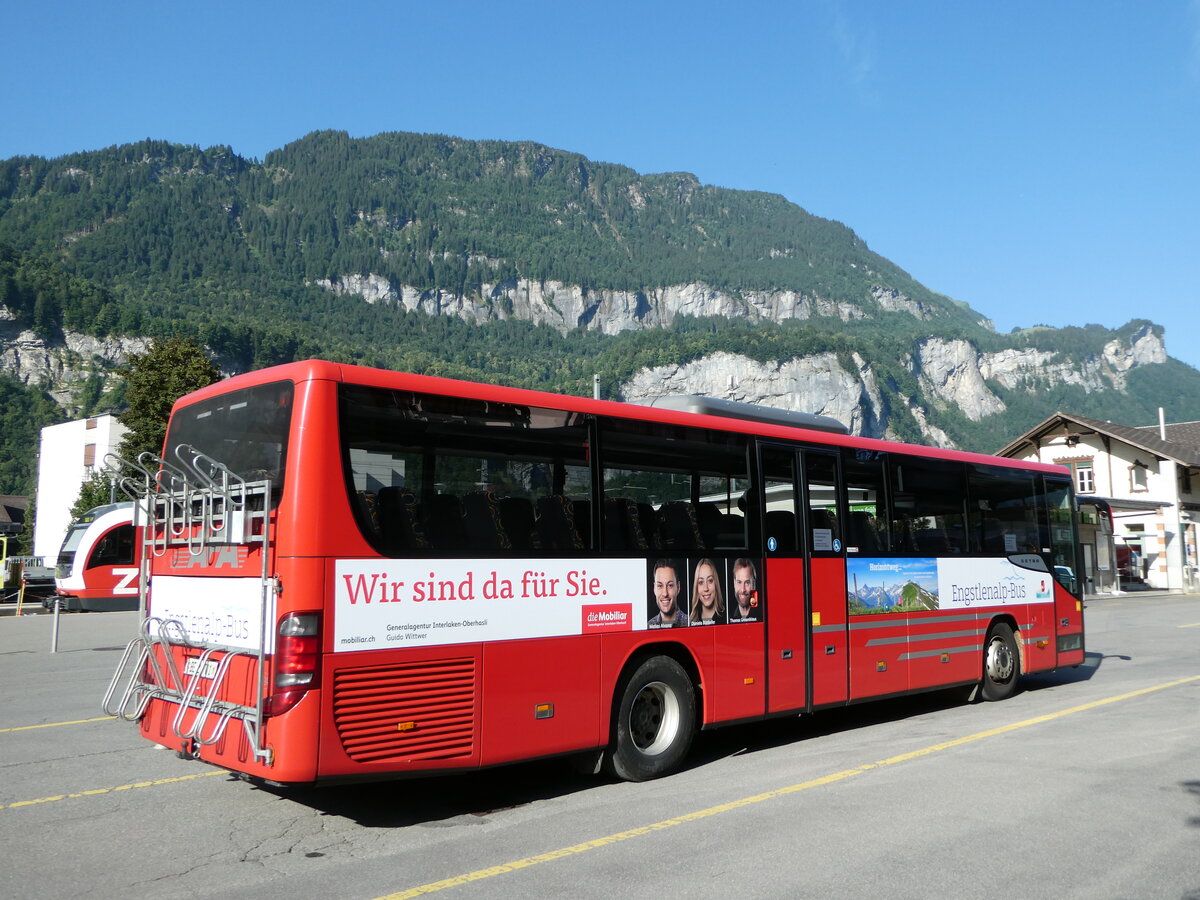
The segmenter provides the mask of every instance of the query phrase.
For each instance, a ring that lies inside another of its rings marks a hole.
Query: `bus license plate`
[[[197,675],[201,678],[207,679],[211,679],[215,676],[218,664],[215,660],[210,659],[206,660],[201,664],[200,658],[196,657],[190,657],[185,661],[184,672],[184,676],[190,676]]]

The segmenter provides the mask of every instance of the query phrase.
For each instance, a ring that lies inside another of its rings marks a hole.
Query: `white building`
[[[1176,590],[1197,588],[1197,524],[1200,520],[1200,422],[1133,427],[1058,412],[998,451],[998,455],[1062,465],[1071,469],[1083,519],[1080,531],[1085,591],[1113,591],[1139,587]]]
[[[43,557],[46,565],[53,566],[70,523],[70,510],[79,495],[80,487],[99,467],[103,468],[105,454],[114,451],[128,429],[113,416],[108,414],[46,427],[41,429],[33,555]]]

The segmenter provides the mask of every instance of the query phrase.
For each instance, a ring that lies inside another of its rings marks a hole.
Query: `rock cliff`
[[[498,319],[516,318],[547,325],[564,332],[576,329],[593,329],[609,335],[649,327],[670,327],[679,316],[737,318],[774,323],[825,317],[848,322],[877,317],[882,313],[907,313],[920,320],[929,320],[939,313],[937,309],[893,289],[876,286],[861,303],[833,301],[791,290],[725,292],[697,282],[641,291],[591,289],[554,281],[538,282],[523,279],[482,286],[479,295],[465,296],[442,290],[422,290],[408,286],[394,286],[382,275],[368,274],[318,280],[317,285],[338,294],[357,294],[370,303],[397,303],[407,310],[434,315],[450,315],[475,324]]]
[[[75,399],[78,388],[94,374],[100,374],[102,381],[101,390],[110,390],[118,379],[111,370],[124,364],[130,354],[144,351],[151,343],[145,338],[97,338],[90,335],[66,332],[61,343],[48,342],[31,331],[19,329],[9,309],[0,305],[0,371],[25,384],[41,387],[69,414],[76,413]]]
[[[1060,384],[1078,385],[1088,391],[1123,390],[1128,373],[1137,366],[1165,362],[1168,358],[1160,336],[1149,327],[1135,333],[1127,346],[1115,340],[1108,343],[1100,355],[1086,358],[1081,367],[1053,352],[1009,349],[994,353],[982,353],[970,341],[930,338],[920,343],[904,363],[920,384],[919,396],[887,398],[869,364],[853,353],[853,368],[846,368],[834,354],[762,363],[731,353],[717,353],[689,363],[642,370],[621,387],[621,397],[629,402],[643,402],[663,394],[698,394],[832,416],[847,425],[854,434],[887,438],[896,437],[891,420],[897,402],[916,421],[924,441],[935,446],[954,447],[946,433],[929,422],[931,407],[953,407],[973,421],[1005,411],[1006,405],[989,384],[1030,393]]]
[[[1079,360],[1049,350],[1017,349],[983,352],[971,340],[931,337],[917,341],[902,363],[919,385],[916,394],[902,394],[894,384],[881,384],[877,371],[858,353],[817,355],[763,362],[723,351],[681,364],[642,369],[617,388],[620,398],[635,403],[666,394],[698,394],[832,416],[860,435],[894,439],[896,414],[912,417],[925,443],[951,448],[955,443],[935,423],[939,411],[953,409],[974,422],[1007,410],[997,391],[1032,393],[1059,385],[1075,385],[1087,391],[1124,391],[1129,373],[1137,367],[1166,362],[1168,358],[1160,333],[1148,325],[1124,341],[1112,339],[1101,352]],[[607,334],[654,327],[669,328],[678,316],[717,316],[769,321],[835,317],[844,322],[906,313],[921,321],[936,316],[938,311],[889,289],[879,288],[860,304],[832,303],[791,291],[724,293],[698,283],[641,292],[599,291],[555,283],[517,282],[488,288],[488,301],[404,287],[397,289],[379,275],[349,276],[320,283],[329,291],[358,294],[370,303],[393,303],[431,315],[451,315],[476,323],[511,317],[527,319],[563,330],[595,329]],[[76,393],[85,380],[99,372],[105,391],[112,386],[112,370],[149,345],[145,338],[97,338],[68,331],[58,345],[19,328],[10,312],[0,305],[0,371],[47,391],[70,415],[76,412]]]

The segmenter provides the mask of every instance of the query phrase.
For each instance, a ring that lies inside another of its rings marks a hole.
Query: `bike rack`
[[[139,575],[139,605],[141,612],[138,634],[128,644],[101,702],[106,714],[129,721],[140,721],[154,699],[178,704],[171,725],[172,731],[196,757],[197,747],[217,744],[234,718],[241,721],[256,758],[271,766],[274,753],[264,745],[263,734],[267,648],[274,584],[269,572],[271,480],[249,481],[189,445],[178,446],[173,463],[145,452],[133,463],[109,453],[104,460],[120,473],[118,485],[135,500],[135,528],[140,514],[144,516],[142,566]],[[151,584],[150,561],[176,551],[196,559],[214,547],[257,544],[261,551],[261,610],[258,649],[250,650],[192,640],[182,622],[148,615]],[[254,701],[245,705],[218,699],[234,659],[254,659]],[[180,673],[173,648],[201,651],[190,674]],[[206,685],[202,684],[205,667],[215,661],[216,669]],[[187,709],[196,711],[188,724]]]

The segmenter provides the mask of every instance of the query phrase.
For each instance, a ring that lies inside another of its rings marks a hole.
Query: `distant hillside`
[[[53,159],[23,156],[0,162],[0,367],[31,391],[52,390],[65,415],[120,406],[120,388],[111,371],[137,339],[180,332],[200,339],[229,372],[310,356],[589,394],[593,372],[601,374],[605,395],[635,400],[666,389],[769,402],[838,415],[863,433],[989,450],[1058,408],[1138,424],[1152,422],[1159,404],[1175,419],[1200,418],[1200,373],[1166,357],[1161,327],[1139,320],[1114,331],[1096,326],[996,334],[985,316],[920,284],[839,223],[815,217],[778,195],[714,188],[685,173],[650,175],[531,143],[480,142],[397,132],[359,140],[338,132],[316,132],[254,162],[226,147],[200,148],[148,141]],[[0,458],[21,452],[0,444]]]

